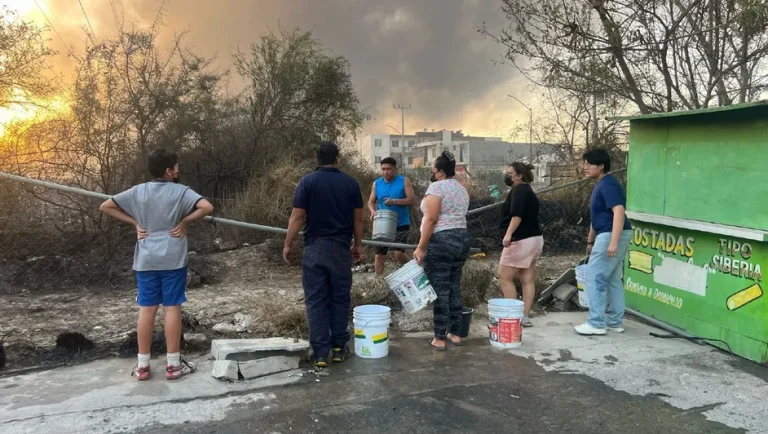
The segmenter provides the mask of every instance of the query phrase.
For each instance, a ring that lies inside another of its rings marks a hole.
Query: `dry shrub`
[[[462,302],[464,306],[472,308],[486,301],[485,300],[486,294],[493,280],[494,274],[492,267],[485,263],[477,261],[468,260],[463,269],[461,283]]]
[[[263,225],[282,228],[286,228],[290,215],[295,191],[302,177],[312,172],[316,166],[312,160],[299,159],[287,154],[279,164],[275,164],[267,171],[253,178],[248,187],[242,193],[238,194],[232,204],[223,210],[223,214],[232,219]],[[342,154],[340,169],[358,181],[360,185],[364,203],[366,202],[372,185],[376,177],[376,173],[363,161],[353,155],[348,158]],[[241,229],[226,235],[235,237],[242,242],[255,242],[262,241],[270,236],[266,233]],[[367,234],[370,230],[370,225],[366,225]]]
[[[384,305],[392,307],[399,307],[400,303],[396,296],[383,279],[370,276],[363,276],[354,282],[351,291],[351,308],[363,305],[373,304]]]
[[[256,310],[257,318],[255,321],[255,325],[260,333],[266,337],[287,336],[300,338],[304,338],[308,336],[308,327],[305,309],[303,303],[295,303],[297,302],[274,297],[267,297],[260,300]]]

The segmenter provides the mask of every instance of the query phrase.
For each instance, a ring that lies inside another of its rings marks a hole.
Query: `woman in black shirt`
[[[533,326],[528,316],[534,300],[536,292],[534,280],[535,265],[543,250],[543,239],[538,217],[539,209],[539,201],[530,184],[533,180],[532,165],[514,161],[506,170],[505,183],[512,188],[503,206],[500,227],[507,230],[503,240],[504,249],[500,260],[498,272],[503,293],[506,298],[517,299],[517,289],[514,282],[515,277],[519,279],[522,285],[524,308],[524,316],[520,323],[525,327]]]

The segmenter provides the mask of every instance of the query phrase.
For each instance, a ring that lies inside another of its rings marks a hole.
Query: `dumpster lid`
[[[753,102],[723,106],[714,107],[692,110],[682,111],[666,112],[637,115],[614,117],[607,117],[606,120],[611,121],[617,121],[650,120],[657,119],[678,117],[712,113],[732,111],[745,109],[768,105],[768,100],[759,100]]]

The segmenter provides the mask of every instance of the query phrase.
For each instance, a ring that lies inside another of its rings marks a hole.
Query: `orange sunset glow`
[[[462,129],[465,133],[525,140],[527,136],[516,132],[515,127],[527,121],[527,110],[506,95],[511,93],[531,104],[535,102],[526,87],[524,79],[502,62],[503,48],[476,32],[482,23],[500,24],[496,6],[476,1],[471,1],[436,12],[418,3],[398,1],[387,4],[361,4],[350,9],[348,1],[334,0],[321,7],[319,2],[305,0],[294,2],[231,0],[212,2],[204,0],[112,0],[81,0],[82,7],[74,0],[7,0],[2,3],[23,19],[47,28],[46,39],[57,54],[51,61],[52,73],[61,75],[66,86],[75,74],[76,57],[82,54],[88,44],[116,37],[118,28],[148,28],[159,21],[159,43],[167,47],[174,34],[187,31],[186,43],[197,54],[215,58],[214,66],[220,70],[232,70],[231,53],[239,47],[243,49],[270,30],[300,28],[309,30],[332,53],[346,57],[350,61],[352,78],[361,104],[372,117],[364,126],[364,133],[392,131],[387,125],[401,126],[400,112],[391,108],[395,104],[412,104],[405,120],[406,133],[426,129]],[[17,106],[0,109],[0,130],[10,122],[34,120],[40,113],[39,109]],[[238,77],[231,77],[228,92],[237,92],[243,86]],[[441,24],[445,19],[456,20],[457,26],[447,29]],[[413,43],[401,41],[405,34]],[[350,39],[350,32],[359,36]]]

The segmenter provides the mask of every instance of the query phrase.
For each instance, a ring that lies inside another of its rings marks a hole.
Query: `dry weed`
[[[255,325],[258,330],[263,337],[288,336],[302,338],[308,338],[308,327],[305,309],[303,303],[298,303],[291,300],[287,300],[275,297],[268,297],[260,300],[256,309],[257,317]]]
[[[485,301],[486,294],[492,282],[495,273],[492,267],[484,262],[469,260],[465,265],[462,273],[461,286],[462,302],[464,306],[473,308]]]
[[[351,308],[363,305],[372,304],[386,305],[395,308],[400,308],[400,303],[396,296],[383,279],[374,276],[364,275],[355,281],[351,289]]]

